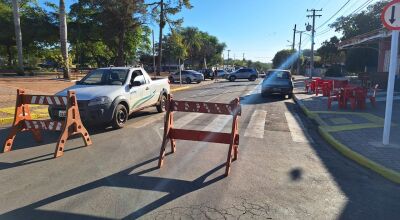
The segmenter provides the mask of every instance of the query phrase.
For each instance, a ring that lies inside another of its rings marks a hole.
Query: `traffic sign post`
[[[381,15],[381,19],[384,25],[387,29],[392,30],[391,46],[390,59],[389,72],[387,88],[387,93],[386,104],[384,125],[383,138],[383,144],[388,145],[390,140],[391,120],[392,118],[393,100],[395,77],[397,69],[398,50],[398,46],[400,25],[400,0],[394,0],[384,7],[384,9]]]

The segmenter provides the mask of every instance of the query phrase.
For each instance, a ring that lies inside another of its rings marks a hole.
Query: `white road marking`
[[[232,116],[228,115],[219,115],[210,123],[203,129],[201,130],[208,131],[218,132],[222,130],[228,122],[232,119]]]
[[[264,110],[256,110],[252,115],[249,123],[244,134],[245,137],[261,138],[262,139],[264,137],[265,123],[267,112]]]
[[[134,123],[127,126],[127,127],[136,128],[141,128],[153,123],[156,121],[160,120],[166,115],[164,114],[158,114],[140,120],[135,122]],[[136,118],[138,119],[140,119],[140,117]],[[135,119],[135,118],[133,119],[134,121]]]
[[[292,114],[289,112],[285,112],[285,115],[288,125],[291,135],[293,142],[300,143],[313,143],[313,140],[310,138],[308,134],[304,132],[305,130],[305,128],[300,118],[296,113]]]

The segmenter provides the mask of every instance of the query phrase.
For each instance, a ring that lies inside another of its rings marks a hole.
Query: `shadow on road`
[[[116,187],[154,191],[169,193],[159,199],[144,206],[136,210],[123,219],[136,219],[180,197],[192,192],[208,186],[216,182],[221,180],[225,177],[223,174],[212,179],[206,181],[207,178],[217,171],[225,167],[225,163],[222,164],[209,171],[195,180],[191,181],[149,176],[141,176],[159,168],[155,166],[145,170],[133,173],[133,171],[148,164],[158,161],[158,157],[155,157],[114,174],[103,178],[77,187],[31,204],[0,215],[0,219],[26,219],[27,215],[31,219],[105,219],[93,216],[81,215],[77,214],[43,210],[39,208],[66,198],[74,196],[99,187]]]
[[[400,185],[397,185],[385,179],[377,174],[362,167],[344,156],[330,146],[320,138],[314,138],[314,143],[309,144],[316,153],[348,201],[337,219],[400,219],[400,203],[397,202],[400,200]],[[305,128],[310,135],[314,136],[319,136],[314,122],[305,117]],[[302,173],[309,172],[313,170],[292,170],[288,172],[291,179],[299,181]],[[288,109],[292,112],[302,112],[296,104],[289,102],[285,102]]]
[[[260,93],[255,93],[253,94],[252,94],[240,97],[240,104],[245,105],[253,105],[269,103],[276,102],[280,102],[286,99],[281,95],[271,95],[267,97],[262,97]]]

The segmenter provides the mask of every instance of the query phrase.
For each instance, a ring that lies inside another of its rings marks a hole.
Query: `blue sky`
[[[227,44],[227,49],[231,50],[230,57],[242,58],[243,52],[246,59],[256,60],[266,62],[270,62],[277,51],[290,47],[293,35],[293,28],[295,23],[300,31],[305,29],[305,23],[312,22],[312,20],[306,17],[307,13],[307,9],[323,9],[323,11],[318,13],[323,16],[316,19],[316,27],[318,27],[330,18],[348,1],[347,5],[325,25],[317,29],[316,34],[316,49],[324,41],[335,35],[341,36],[328,28],[328,24],[334,21],[337,17],[349,14],[370,0],[270,0],[191,0],[193,7],[191,10],[185,10],[178,16],[184,18],[184,22],[183,26],[194,26],[215,36]],[[309,36],[303,35],[303,48],[311,48],[311,41]],[[67,5],[78,1],[76,0],[66,0]],[[299,37],[297,34],[296,39],[296,49]],[[153,25],[156,34],[157,35],[157,26]],[[224,55],[226,59],[229,53],[225,51]],[[58,5],[58,0],[48,0],[57,3]],[[41,4],[45,0],[38,0]],[[372,0],[371,4],[379,0]]]

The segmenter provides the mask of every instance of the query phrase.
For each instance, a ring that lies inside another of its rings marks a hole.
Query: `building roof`
[[[376,40],[386,38],[391,36],[391,31],[381,28],[382,29],[377,29],[367,33],[356,36],[346,40],[342,41],[337,45],[338,49],[345,49],[362,44],[365,44],[370,43]]]

